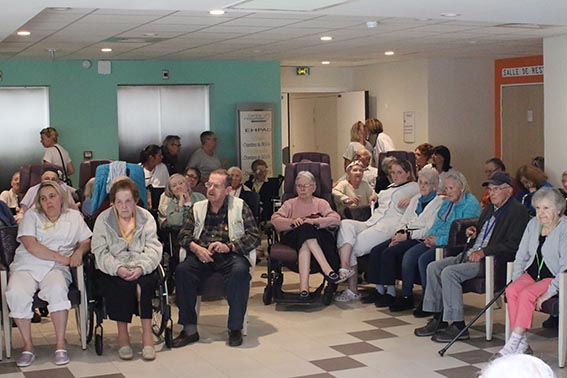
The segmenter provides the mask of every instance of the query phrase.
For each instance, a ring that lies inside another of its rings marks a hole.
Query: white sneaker
[[[355,293],[349,289],[346,289],[334,298],[338,302],[347,302],[356,301],[360,299],[361,298],[361,294],[357,293]]]

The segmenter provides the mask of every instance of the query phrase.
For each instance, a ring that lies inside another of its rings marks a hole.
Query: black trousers
[[[158,278],[155,270],[153,273],[140,276],[136,281],[126,281],[117,276],[111,276],[101,272],[99,278],[105,302],[105,307],[108,317],[112,320],[121,322],[130,323],[134,314],[139,315],[141,319],[152,319],[152,300],[157,283]],[[141,289],[140,301],[138,301],[137,294],[137,286],[139,285]]]
[[[176,269],[176,300],[179,311],[179,324],[186,325],[197,324],[197,316],[195,308],[199,288],[204,281],[215,272],[219,272],[223,275],[225,291],[229,305],[228,328],[232,330],[242,330],[246,311],[250,288],[250,264],[246,258],[235,253],[221,254],[213,254],[214,262],[208,263],[203,263],[193,254],[189,252],[186,260],[179,264]]]
[[[390,285],[394,285],[397,277],[401,277],[401,268],[403,257],[406,251],[421,241],[417,240],[406,240],[399,243],[392,247],[388,247],[391,241],[391,239],[374,247],[371,251],[368,264],[367,277],[368,282],[376,284]]]

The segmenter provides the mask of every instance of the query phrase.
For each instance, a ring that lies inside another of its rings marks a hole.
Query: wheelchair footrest
[[[316,292],[311,292],[308,298],[301,298],[299,293],[295,293],[283,292],[275,298],[275,302],[281,304],[311,304],[316,302],[320,300],[320,291],[314,291]]]

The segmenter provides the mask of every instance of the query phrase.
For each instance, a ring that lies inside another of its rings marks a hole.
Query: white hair
[[[480,376],[482,378],[556,378],[556,376],[550,367],[545,362],[538,358],[530,355],[522,354],[513,354],[499,358],[488,365],[482,372]]]

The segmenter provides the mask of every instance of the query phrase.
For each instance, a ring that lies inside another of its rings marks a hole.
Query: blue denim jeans
[[[407,296],[411,296],[413,291],[413,286],[416,281],[416,277],[418,273],[418,267],[420,258],[424,255],[432,253],[433,259],[430,261],[433,261],[435,257],[435,248],[431,248],[427,246],[422,242],[410,248],[405,254],[402,261],[402,295]],[[420,277],[426,277],[426,272]],[[426,279],[420,278],[424,281]],[[419,272],[420,276],[421,272]]]

